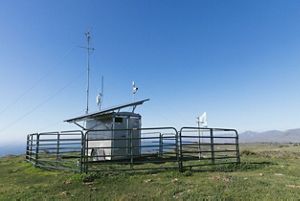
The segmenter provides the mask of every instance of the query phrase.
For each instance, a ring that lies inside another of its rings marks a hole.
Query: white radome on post
[[[135,101],[135,94],[137,93],[138,89],[138,88],[135,83],[136,82],[132,81],[132,91],[133,97],[133,101]]]
[[[100,91],[96,97],[96,101],[99,111],[101,110],[103,102],[104,90],[103,92],[104,84],[104,78],[102,75],[101,80],[101,93]]]

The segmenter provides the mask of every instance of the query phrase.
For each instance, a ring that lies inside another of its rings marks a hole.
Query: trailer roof
[[[149,99],[145,99],[143,100],[134,102],[121,105],[115,106],[105,109],[102,110],[97,112],[84,115],[69,119],[63,121],[65,122],[74,123],[72,122],[82,121],[88,118],[91,118],[100,116],[109,113],[107,112],[112,112],[116,110],[118,110],[129,107],[133,106],[133,111],[131,112],[134,112],[135,107],[139,105],[141,105],[145,102],[151,100]]]

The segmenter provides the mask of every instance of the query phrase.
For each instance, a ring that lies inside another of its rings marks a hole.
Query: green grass
[[[213,171],[207,172],[187,171],[183,173],[176,171],[167,170],[162,172],[149,174],[143,173],[134,174],[130,173],[95,173],[86,175],[60,171],[48,171],[33,167],[30,163],[24,162],[23,156],[13,156],[0,158],[0,200],[94,200],[300,200],[300,146],[286,145],[278,145],[258,144],[252,145],[246,144],[241,146],[242,162],[239,166],[220,166]]]

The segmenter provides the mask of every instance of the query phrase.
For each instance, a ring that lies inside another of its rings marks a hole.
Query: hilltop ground
[[[115,200],[228,200],[300,200],[300,148],[299,144],[276,145],[258,144],[245,144],[241,145],[242,163],[238,166],[212,172],[194,172],[188,171],[184,173],[180,173],[176,171],[166,171],[158,173],[146,174],[131,174],[127,173],[109,174],[98,174],[82,175],[69,172],[43,170],[38,168],[34,168],[31,164],[24,162],[24,156],[12,156],[0,158],[0,200]]]

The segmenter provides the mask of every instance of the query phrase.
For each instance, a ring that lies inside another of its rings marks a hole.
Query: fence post
[[[85,173],[88,173],[89,166],[88,168],[89,162],[89,156],[90,158],[89,153],[89,145],[88,132],[89,132],[88,130],[85,134],[85,139],[86,145],[85,143],[85,148],[84,152],[86,152],[85,161]]]
[[[213,129],[210,129],[210,137],[211,151],[211,156],[212,162],[214,165],[215,161],[215,157],[214,146],[214,142]]]
[[[202,157],[201,144],[201,139],[202,135],[203,135],[200,127],[198,127],[198,150],[199,152],[198,155],[200,161]]]
[[[178,139],[178,132],[175,128],[175,146],[176,158],[179,170],[180,168],[180,164],[179,166],[180,161],[179,154],[179,150],[178,145],[179,147],[178,142],[179,144]]]
[[[39,155],[38,157],[39,151],[39,144],[40,134],[37,134],[36,143],[36,152],[35,156],[36,154],[35,159],[35,166],[39,165],[38,164],[38,159]]]
[[[26,155],[25,159],[28,160],[29,159],[28,154],[29,156],[29,135],[27,135],[26,149]]]
[[[235,144],[236,142],[236,152],[237,162],[239,165],[240,161],[239,146],[239,138],[238,133],[239,132],[235,131],[236,135]]]
[[[132,130],[133,131],[131,128],[130,133],[130,168],[133,169],[133,138],[132,140],[133,135],[132,132],[133,134]]]
[[[57,133],[57,144],[56,157],[57,162],[59,160],[60,144],[60,133]],[[59,163],[55,163],[57,164]]]
[[[159,133],[159,156],[162,156],[163,150],[163,146],[162,135],[163,134]]]
[[[182,172],[183,172],[183,161],[182,146],[182,128],[179,133],[179,164],[178,162],[179,166],[179,171]]]
[[[84,139],[82,131],[81,133],[80,131],[81,135],[81,147],[80,162],[80,173],[84,172],[83,171],[83,164],[84,150]]]
[[[30,156],[29,160],[32,161],[32,157],[33,143],[33,134],[31,134],[30,137],[30,147],[29,151],[30,149],[29,154],[29,158]]]

